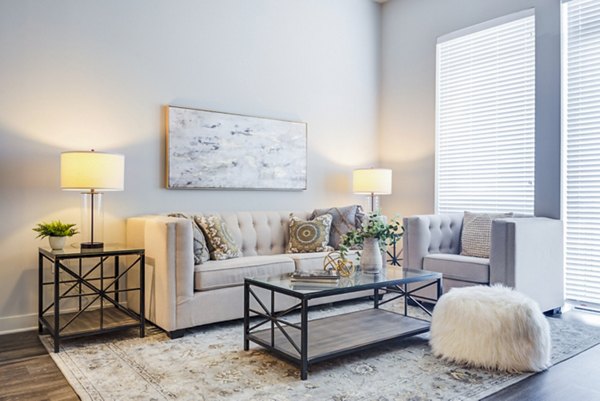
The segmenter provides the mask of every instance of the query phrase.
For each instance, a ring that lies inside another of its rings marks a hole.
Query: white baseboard
[[[4,317],[0,317],[0,334],[7,334],[28,331],[37,329],[37,313],[30,313],[32,314],[19,315]]]

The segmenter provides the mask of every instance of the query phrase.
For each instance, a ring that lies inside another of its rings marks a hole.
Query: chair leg
[[[562,308],[558,307],[560,308],[555,308],[544,312],[544,315],[549,316],[560,315],[562,312]]]

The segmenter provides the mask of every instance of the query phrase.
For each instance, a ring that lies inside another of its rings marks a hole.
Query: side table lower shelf
[[[62,313],[59,316],[59,327],[65,327],[60,332],[61,339],[66,339],[70,338],[103,333],[135,327],[139,327],[140,324],[139,319],[135,319],[125,312],[115,307],[101,309],[97,309],[83,312],[77,317],[78,312]],[[41,318],[51,333],[55,333],[54,320],[54,314],[48,314]],[[99,321],[103,321],[102,328]],[[68,322],[75,317],[72,323]]]

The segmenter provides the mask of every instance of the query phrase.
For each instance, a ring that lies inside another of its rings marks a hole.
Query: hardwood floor
[[[595,346],[594,348],[556,365],[545,371],[502,390],[484,399],[486,401],[516,401],[529,400],[533,401],[576,400],[600,400],[600,386],[597,379],[600,375],[600,346]]]
[[[36,331],[0,336],[0,401],[16,400],[23,401],[70,401],[79,399],[40,342]],[[600,399],[600,368],[600,344],[568,360],[553,366],[547,371],[528,378],[486,398],[485,401],[513,401],[531,400],[536,401],[591,400]],[[600,314],[590,313],[572,310],[556,318],[582,322],[600,328]]]
[[[31,331],[0,336],[0,400],[39,401],[70,401],[79,399],[39,340],[37,331]]]
[[[551,367],[548,371],[542,372],[504,389],[484,399],[486,401],[520,401],[524,400],[539,401],[592,400],[600,400],[600,383],[598,379],[600,375],[600,344],[576,356]],[[600,328],[600,314],[572,310],[562,314],[557,318],[573,321],[577,321]]]

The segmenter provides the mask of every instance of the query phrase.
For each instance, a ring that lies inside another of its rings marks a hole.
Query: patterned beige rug
[[[69,341],[62,344],[60,353],[51,355],[56,363],[82,400],[237,400],[278,401],[319,400],[344,401],[367,400],[387,401],[396,400],[478,400],[525,378],[531,374],[507,374],[467,368],[441,361],[431,354],[426,334],[385,346],[313,365],[307,381],[300,381],[297,367],[281,360],[252,344],[249,352],[242,350],[242,323],[238,321],[191,330],[181,339],[171,340],[158,329],[152,329],[145,339],[137,338],[135,332]],[[597,329],[559,319],[550,319],[553,343],[553,364],[558,363],[600,343],[600,333]],[[331,306],[312,311],[309,316],[316,317],[367,308],[370,304],[356,303]],[[51,350],[52,338],[42,335],[42,342]],[[401,308],[401,304],[396,304],[391,309]]]

